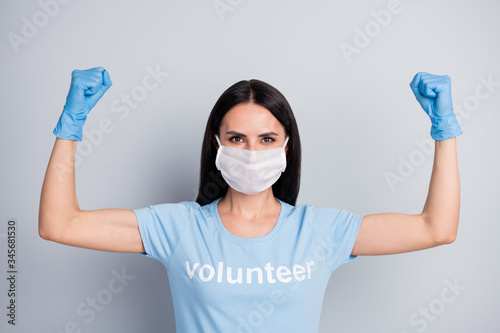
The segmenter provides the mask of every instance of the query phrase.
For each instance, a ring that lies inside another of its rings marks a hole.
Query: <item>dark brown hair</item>
[[[202,145],[200,167],[200,182],[196,202],[202,206],[210,203],[226,194],[228,185],[215,165],[215,161],[217,153],[215,134],[220,135],[219,130],[223,117],[231,108],[240,103],[254,103],[264,107],[270,111],[284,127],[289,139],[287,145],[287,167],[280,177],[272,186],[274,197],[295,206],[300,186],[301,158],[301,147],[298,129],[291,107],[282,93],[268,83],[255,79],[239,81],[226,89],[216,102],[208,118]]]

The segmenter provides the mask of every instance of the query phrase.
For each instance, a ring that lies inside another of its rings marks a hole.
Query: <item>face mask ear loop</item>
[[[289,137],[288,135],[283,146],[283,150],[285,150],[287,142],[288,142],[289,138]]]
[[[217,134],[215,134],[216,139],[219,145],[219,147],[222,146],[222,145],[219,138]]]

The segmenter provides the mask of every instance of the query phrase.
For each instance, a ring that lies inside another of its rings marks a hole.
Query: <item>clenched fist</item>
[[[419,72],[414,77],[410,84],[410,86],[417,100],[423,109],[429,116],[432,124],[431,131],[431,135],[434,140],[445,140],[459,135],[463,133],[453,112],[451,92],[451,78],[447,75],[435,75],[424,72]]]
[[[112,84],[109,74],[102,66],[85,70],[74,70],[72,73],[72,78],[69,91],[63,111],[55,128],[53,134],[62,139],[82,141],[82,129],[85,122],[90,111],[109,88]]]

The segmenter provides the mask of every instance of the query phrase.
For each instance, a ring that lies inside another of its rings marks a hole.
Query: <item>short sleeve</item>
[[[170,259],[175,250],[183,232],[188,225],[190,210],[190,205],[186,202],[178,203],[165,203],[137,209],[133,209],[137,218],[138,226],[145,251],[141,254],[160,261],[167,267]]]
[[[338,267],[350,261],[354,260],[357,256],[351,255],[352,250],[357,237],[360,225],[363,215],[356,214],[345,210],[327,207],[319,207],[309,206],[308,220],[326,251],[326,263],[332,272]]]

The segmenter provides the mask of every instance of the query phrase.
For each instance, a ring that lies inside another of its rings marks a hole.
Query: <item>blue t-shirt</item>
[[[239,333],[262,332],[318,332],[322,305],[327,284],[333,271],[341,265],[356,258],[351,254],[363,216],[335,208],[317,207],[307,204],[293,206],[279,199],[281,209],[277,223],[269,233],[261,237],[244,238],[234,235],[225,228],[220,219],[217,208],[220,198],[204,206],[192,201],[158,204],[134,210],[145,250],[142,254],[160,261],[166,268],[172,294],[177,332],[188,333],[204,332],[209,333],[232,332]]]

